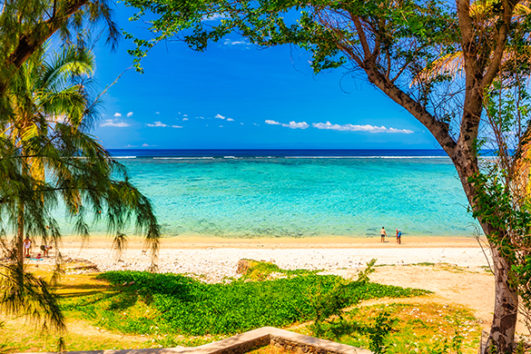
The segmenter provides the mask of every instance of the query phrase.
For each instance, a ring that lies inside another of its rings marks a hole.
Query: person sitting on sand
[[[400,230],[396,229],[396,239],[398,244],[401,244],[401,236],[402,234]]]
[[[382,243],[385,242],[386,232],[385,227],[384,229],[383,225],[380,233],[381,235],[381,241]]]
[[[23,243],[24,251],[24,255],[26,258],[30,258],[30,253],[31,243],[32,245],[31,241],[27,235]]]

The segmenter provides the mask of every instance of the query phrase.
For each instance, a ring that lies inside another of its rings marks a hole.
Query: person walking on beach
[[[381,242],[383,243],[385,242],[386,232],[385,228],[382,225],[381,233],[380,231],[381,237]]]
[[[23,243],[24,251],[24,256],[28,258],[30,257],[31,240],[30,240],[28,236],[27,235]]]
[[[400,230],[396,229],[396,239],[398,244],[401,244],[401,236],[402,234]]]

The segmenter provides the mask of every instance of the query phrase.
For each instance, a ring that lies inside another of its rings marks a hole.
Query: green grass
[[[249,263],[249,267],[243,275],[241,280],[248,280],[261,281],[265,280],[272,279],[279,276],[289,277],[299,275],[309,275],[316,274],[322,270],[310,270],[302,269],[290,270],[286,270],[281,268],[277,265],[270,262],[258,261],[250,259],[244,259]]]
[[[282,327],[295,323],[312,319],[316,315],[311,301],[313,294],[323,294],[331,290],[341,278],[331,275],[321,276],[311,274],[258,282],[238,281],[227,284],[207,284],[185,276],[170,274],[156,274],[145,272],[124,271],[104,273],[98,276],[114,285],[114,291],[65,301],[64,309],[92,319],[97,326],[128,333],[147,334],[222,335],[238,333],[264,326],[273,326]],[[405,297],[426,294],[425,290],[407,289],[370,283],[351,282],[347,285],[348,305],[356,304],[360,300],[383,297]]]

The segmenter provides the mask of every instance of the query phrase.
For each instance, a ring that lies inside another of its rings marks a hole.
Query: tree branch
[[[449,125],[438,120],[425,109],[425,107],[413,99],[398,87],[379,71],[376,67],[372,66],[372,67],[365,68],[369,81],[375,85],[380,89],[394,101],[399,104],[407,110],[431,132],[441,146],[450,157],[453,158],[455,154],[456,143],[449,133]]]
[[[30,56],[50,38],[67,20],[70,16],[79,10],[83,6],[90,0],[74,0],[72,1],[65,1],[64,7],[61,12],[60,6],[54,16],[47,20],[39,23],[34,26],[21,35],[17,45],[9,55],[7,61],[4,65],[9,68],[16,70],[18,70],[27,59]],[[14,76],[12,75],[0,82],[0,95],[4,93],[9,83],[10,78]]]
[[[503,1],[503,20],[499,29],[497,37],[496,42],[495,50],[490,63],[487,68],[481,84],[482,88],[487,88],[492,82],[494,78],[497,74],[500,67],[504,52],[508,34],[510,24],[512,19],[515,3],[514,1]]]

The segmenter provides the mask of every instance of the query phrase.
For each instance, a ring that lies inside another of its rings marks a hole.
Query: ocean
[[[467,210],[467,201],[451,160],[440,150],[143,150],[110,150],[111,154],[126,167],[132,183],[149,198],[154,206],[164,236],[192,235],[243,238],[264,236],[277,237],[348,236],[377,237],[383,225],[391,236],[397,227],[406,236],[462,236],[474,234],[477,224]],[[104,232],[104,225],[93,225],[92,232]],[[67,225],[69,220],[60,220],[61,224]]]

